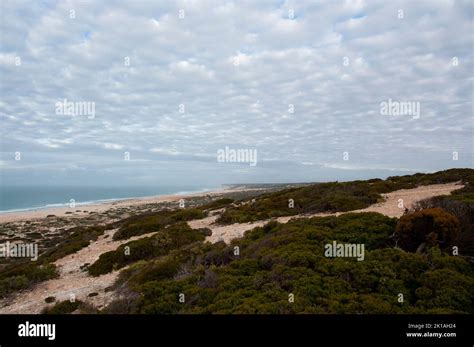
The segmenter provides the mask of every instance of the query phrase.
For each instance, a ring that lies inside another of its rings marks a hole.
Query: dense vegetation
[[[57,277],[56,269],[53,264],[48,264],[34,263],[29,260],[28,260],[12,264],[8,266],[0,272],[0,297],[4,297],[11,293],[28,288],[37,283],[53,278]]]
[[[73,312],[86,306],[83,302],[79,300],[71,301],[65,300],[67,301],[63,301],[56,303],[51,307],[45,308],[42,312],[42,314],[69,314]]]
[[[398,221],[375,213],[359,213],[332,217],[320,217],[291,221],[285,225],[273,222],[246,233],[245,237],[228,245],[221,242],[213,245],[196,243],[174,251],[158,259],[139,262],[123,272],[117,285],[121,293],[128,293],[125,298],[114,302],[106,311],[111,313],[334,313],[474,313],[474,279],[472,265],[465,258],[448,255],[436,245],[428,246],[423,253],[408,252],[394,246],[393,237]],[[360,243],[365,245],[365,258],[362,262],[352,258],[329,258],[324,256],[324,246],[335,241],[347,243]],[[288,300],[292,294],[295,301]]]
[[[436,245],[443,249],[451,247],[458,236],[460,227],[458,219],[453,215],[440,208],[433,208],[422,210],[402,216],[397,225],[395,233],[395,237],[399,246],[404,249],[412,252],[419,251],[424,247]]]
[[[142,214],[127,218],[119,222],[119,229],[113,236],[114,240],[121,240],[130,238],[130,237],[160,230],[174,223],[182,221],[186,221],[194,219],[200,219],[206,217],[206,214],[203,209],[190,208],[174,211],[170,210],[166,210],[158,212]]]
[[[96,276],[107,273],[113,270],[121,268],[139,260],[155,258],[167,254],[169,251],[197,241],[203,241],[205,237],[205,231],[192,229],[185,222],[180,222],[163,229],[153,236],[144,238],[121,245],[117,250],[108,252],[101,255],[97,261],[88,267],[89,274]]]
[[[223,207],[227,207],[233,203],[235,202],[235,200],[230,198],[219,198],[221,199],[217,199],[209,203],[202,206],[201,207],[202,209],[207,210],[213,210],[218,209]]]
[[[342,212],[365,208],[375,203],[381,199],[381,194],[400,189],[409,189],[422,185],[437,184],[461,181],[467,186],[454,193],[453,198],[464,201],[474,203],[474,169],[452,169],[430,174],[420,174],[390,177],[385,180],[375,179],[364,181],[342,182],[323,183],[297,188],[288,189],[270,194],[266,194],[258,198],[235,207],[228,208],[217,221],[224,224],[250,222],[274,217],[295,215],[303,213]],[[294,207],[289,203],[293,201]]]
[[[474,257],[474,201],[469,198],[470,193],[467,189],[474,187],[474,185],[471,185],[459,190],[448,196],[439,196],[424,200],[416,204],[414,211],[421,211],[425,209],[440,208],[450,213],[456,217],[460,225],[459,234],[452,244],[459,248],[459,253],[466,256]]]

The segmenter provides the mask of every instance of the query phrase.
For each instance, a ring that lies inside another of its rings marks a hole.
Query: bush
[[[11,276],[0,280],[0,295],[3,297],[10,293],[24,289],[28,287],[29,283],[29,282],[28,278],[24,275],[21,275],[17,276]]]
[[[440,208],[433,208],[431,209],[426,209],[402,216],[399,221],[396,227],[395,236],[399,246],[404,249],[411,252],[415,252],[419,247],[424,245],[429,246],[438,245],[442,248],[449,247],[459,234],[459,222],[456,217]]]
[[[213,210],[221,208],[229,205],[233,203],[234,203],[235,200],[230,198],[221,198],[216,200],[202,206],[201,207],[202,209],[207,210]]]
[[[417,203],[414,207],[414,211],[419,211],[423,209],[438,207],[456,216],[460,223],[460,232],[456,240],[454,240],[453,244],[459,247],[460,254],[470,256],[474,256],[474,202],[467,202],[458,198],[467,186],[461,190],[455,191],[456,195],[446,196],[439,196],[423,200]]]
[[[77,300],[73,302],[72,302],[68,300],[67,301],[63,301],[57,303],[51,307],[46,307],[48,308],[43,309],[42,314],[69,314],[75,311],[79,308],[82,303],[81,301]]]
[[[48,250],[40,256],[40,261],[44,263],[47,262],[53,262],[65,256],[76,252],[89,245],[91,241],[97,240],[98,236],[102,235],[105,230],[112,228],[112,225],[102,225],[104,226],[82,227],[78,227],[72,228],[73,232],[65,240],[61,242],[57,245]]]
[[[161,230],[168,226],[177,222],[187,221],[189,220],[206,218],[206,213],[204,213],[202,209],[189,208],[175,211],[166,210],[158,212],[142,214],[130,217],[120,222],[119,221],[120,226],[118,231],[114,234],[113,239],[116,240],[120,240],[127,239],[131,237]]]
[[[121,221],[119,229],[113,236],[113,240],[122,240],[130,238],[130,237],[143,234],[160,230],[169,224],[173,222],[170,218],[171,211],[166,210],[155,213],[149,213],[133,216]]]
[[[179,210],[173,213],[170,217],[173,221],[177,222],[178,221],[186,221],[196,219],[201,219],[206,217],[206,213],[204,213],[202,209],[190,208],[189,209],[185,209]]]
[[[136,305],[137,300],[136,295],[128,294],[125,298],[121,298],[113,301],[104,309],[103,313],[108,314],[137,314],[137,303]]]
[[[58,275],[54,264],[45,264],[45,265],[33,263],[29,261],[17,264],[13,264],[0,271],[0,297],[4,297],[13,292],[26,289],[37,283],[57,277]]]
[[[119,269],[127,265],[143,259],[150,259],[165,255],[172,250],[177,249],[188,244],[198,241],[203,241],[205,237],[203,232],[199,230],[195,230],[190,228],[187,223],[182,222],[170,226],[162,230],[153,236],[130,242],[120,246],[117,250],[108,252],[101,255],[97,261],[88,267],[89,274],[93,276],[98,276],[109,272],[115,269]]]
[[[152,262],[145,267],[144,267],[136,274],[131,276],[130,281],[136,284],[142,284],[151,281],[158,280],[171,279],[177,272],[181,265],[181,263],[174,259],[167,259],[165,260]]]

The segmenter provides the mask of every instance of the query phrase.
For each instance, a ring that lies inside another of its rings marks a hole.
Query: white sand
[[[113,208],[123,208],[153,203],[172,202],[176,202],[178,208],[178,203],[180,199],[192,198],[210,195],[211,196],[220,195],[224,193],[243,191],[251,190],[253,189],[223,189],[212,191],[193,193],[182,195],[164,195],[113,201],[87,205],[76,205],[73,209],[67,206],[63,207],[54,207],[28,211],[12,212],[8,212],[0,213],[0,223],[12,222],[46,218],[49,215],[54,215],[60,217],[80,218],[88,215],[89,212],[104,212]],[[78,213],[74,215],[66,214],[68,212],[75,212],[76,210],[87,211],[87,213]]]

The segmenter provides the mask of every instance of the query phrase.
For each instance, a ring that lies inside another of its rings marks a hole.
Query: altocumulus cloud
[[[104,184],[194,183],[213,184],[232,182],[316,181],[392,175],[457,167],[473,167],[473,116],[472,112],[473,54],[472,18],[474,4],[470,1],[159,1],[5,1],[1,3],[0,38],[0,61],[1,171],[3,184],[45,183]],[[226,147],[258,150],[258,165],[216,162],[216,152]],[[380,103],[389,100],[418,102],[422,112],[420,118],[380,115]],[[55,103],[65,99],[72,102],[94,102],[95,117],[55,114]],[[15,160],[15,152],[22,152],[21,161]],[[123,160],[125,151],[131,160]]]

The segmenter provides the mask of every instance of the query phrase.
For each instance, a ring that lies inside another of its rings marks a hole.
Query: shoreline
[[[135,196],[130,197],[108,198],[78,202],[75,203],[75,207],[95,205],[115,202],[120,201],[132,200],[149,198],[162,196],[175,195],[187,195],[191,194],[200,193],[212,192],[216,190],[220,190],[220,188],[208,188],[194,191],[181,191],[174,193],[166,193],[153,195]],[[38,211],[48,209],[53,209],[57,208],[68,207],[69,203],[52,203],[44,205],[35,207],[20,208],[8,210],[0,210],[0,216],[3,214],[14,213],[27,212]]]
[[[180,192],[168,194],[129,198],[108,199],[103,201],[97,201],[78,203],[72,208],[66,205],[62,206],[41,207],[34,209],[11,211],[4,211],[0,212],[0,224],[12,222],[25,221],[47,218],[50,214],[56,217],[64,217],[79,218],[84,217],[92,213],[97,213],[104,212],[112,208],[122,208],[148,204],[168,202],[179,201],[180,199],[193,198],[209,195],[213,196],[222,194],[250,190],[254,190],[247,188],[239,188],[226,187],[207,190],[203,190],[194,192]],[[71,214],[78,211],[85,213],[81,216]]]

